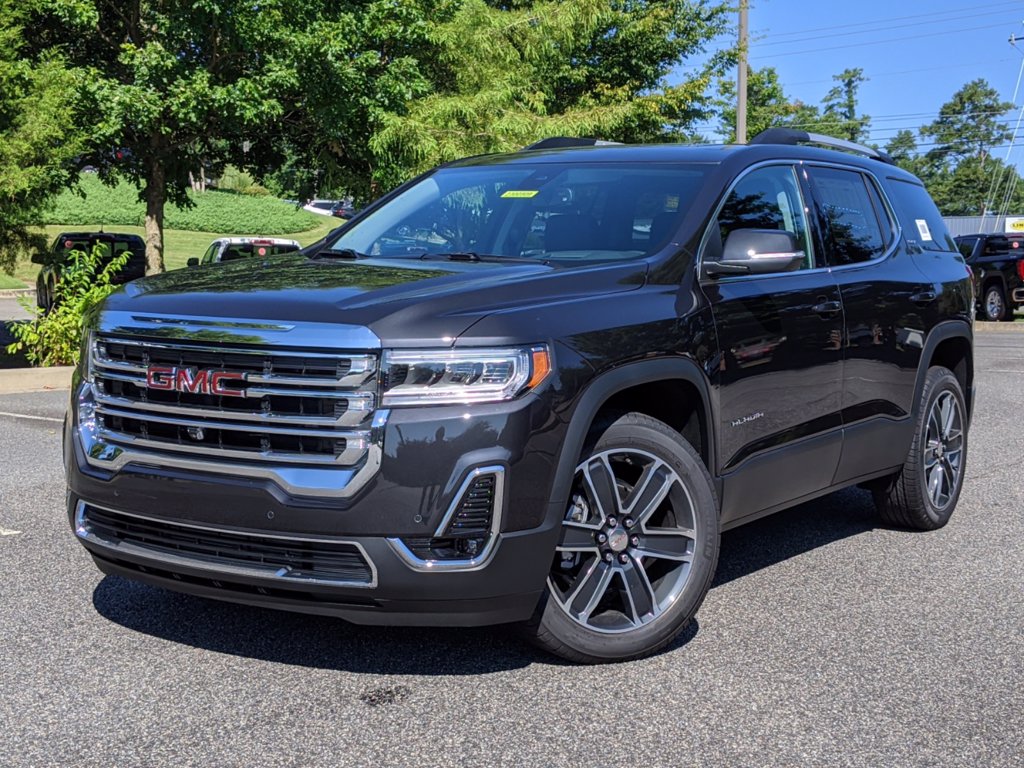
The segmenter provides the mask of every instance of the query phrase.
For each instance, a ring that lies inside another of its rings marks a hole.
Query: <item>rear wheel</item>
[[[981,309],[985,320],[992,321],[1000,321],[1006,319],[1007,315],[1011,315],[1007,305],[1005,296],[1002,287],[997,284],[993,284],[986,288]]]
[[[902,470],[888,482],[874,489],[875,504],[883,520],[892,525],[919,530],[935,530],[945,525],[954,511],[962,488],[967,448],[966,409],[961,387],[956,377],[947,368],[933,367],[928,371],[922,396],[919,421],[912,445]]]
[[[663,423],[641,414],[629,413],[617,419],[596,434],[585,450],[576,471],[573,488],[549,576],[547,593],[530,627],[533,639],[544,648],[571,661],[593,663],[628,660],[652,654],[676,638],[696,612],[708,590],[717,563],[719,536],[717,504],[711,479],[699,456],[683,437]]]

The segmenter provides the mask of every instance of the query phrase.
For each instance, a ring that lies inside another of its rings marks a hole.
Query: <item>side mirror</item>
[[[197,267],[200,263],[198,258],[192,257],[187,260],[187,267]]]
[[[31,256],[30,259],[32,263],[43,265],[50,263],[51,260],[49,252],[39,251],[34,251]]]
[[[704,273],[712,278],[727,275],[765,274],[790,271],[799,268],[805,258],[805,254],[799,247],[796,235],[788,231],[761,229],[738,229],[729,234],[724,244],[722,258],[718,261],[704,261]]]

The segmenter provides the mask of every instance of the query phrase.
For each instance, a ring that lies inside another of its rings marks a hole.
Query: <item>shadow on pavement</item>
[[[717,571],[712,588],[746,576],[772,565],[834,542],[872,530],[880,525],[870,493],[856,488],[849,488],[764,518],[723,534]]]
[[[126,628],[163,639],[211,651],[300,666],[370,674],[419,675],[474,675],[521,668],[537,663],[554,664],[564,663],[528,645],[510,625],[484,628],[415,628],[358,626],[336,619],[231,604],[172,592],[109,575],[98,584],[93,595],[94,606],[102,616]],[[875,511],[868,493],[850,489],[796,507],[724,534],[718,570],[713,587],[750,575],[761,569],[832,542],[874,529]],[[692,640],[700,629],[696,619],[666,650],[677,649]]]

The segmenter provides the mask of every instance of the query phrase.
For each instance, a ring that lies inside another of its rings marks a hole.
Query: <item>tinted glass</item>
[[[809,234],[804,204],[794,167],[786,165],[765,167],[751,172],[738,181],[728,196],[719,213],[716,227],[712,227],[705,246],[705,260],[717,260],[730,234],[738,229],[763,229],[785,231],[793,234],[800,250],[804,252],[805,258],[800,268],[805,269],[813,268],[816,264]]]
[[[881,210],[881,201],[875,188],[862,173],[823,167],[814,167],[810,175],[819,202],[830,249],[830,263],[837,265],[851,264],[867,261],[883,255],[891,237],[887,219],[885,228],[880,225],[879,215],[885,213]]]
[[[630,259],[654,252],[668,242],[704,180],[707,166],[667,164],[509,164],[441,169],[396,197],[330,244],[332,249],[350,249],[380,257],[416,257],[470,252],[486,256],[536,259],[540,261],[567,262]]]
[[[906,239],[925,250],[954,252],[958,250],[936,206],[923,186],[919,183],[890,178],[888,184],[894,207],[899,217]]]

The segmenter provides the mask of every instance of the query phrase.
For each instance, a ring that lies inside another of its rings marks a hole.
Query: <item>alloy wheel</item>
[[[696,515],[691,496],[680,476],[665,461],[650,453],[634,449],[614,449],[592,455],[577,467],[570,505],[562,524],[562,536],[548,581],[551,597],[573,621],[592,631],[607,633],[627,632],[655,621],[672,605],[688,582],[697,542]]]
[[[927,492],[932,505],[939,511],[946,509],[954,495],[959,484],[963,461],[963,420],[959,403],[951,391],[943,391],[933,403],[929,413],[923,462]]]

